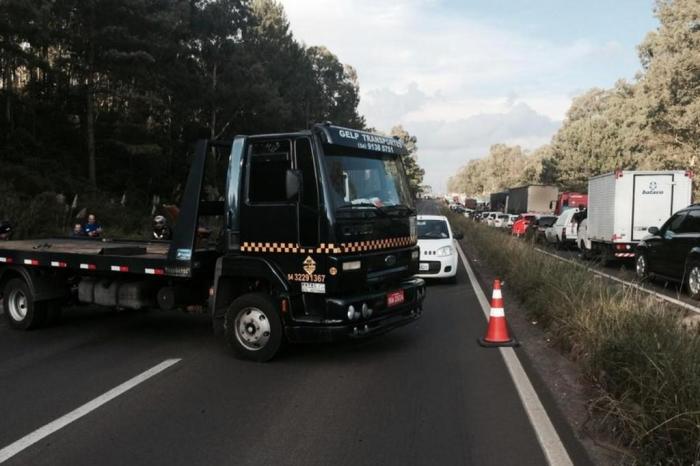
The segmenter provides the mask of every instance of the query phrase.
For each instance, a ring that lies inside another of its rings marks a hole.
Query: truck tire
[[[277,305],[269,295],[262,293],[250,293],[241,296],[233,301],[226,312],[224,322],[224,333],[229,344],[238,356],[259,362],[266,362],[273,358],[277,353],[282,345],[284,337],[282,323]]]
[[[35,302],[30,288],[24,280],[15,278],[8,281],[4,288],[3,297],[3,304],[4,312],[10,326],[13,328],[21,330],[28,330],[40,327],[45,324],[47,317],[47,310],[46,303],[42,302]]]
[[[689,296],[695,300],[700,300],[700,263],[696,262],[692,262],[687,266],[686,279],[686,284]]]

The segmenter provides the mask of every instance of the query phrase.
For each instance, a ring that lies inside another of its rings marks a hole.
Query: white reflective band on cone
[[[490,313],[490,317],[504,317],[504,309],[502,308],[491,308]]]
[[[494,289],[493,291],[492,298],[495,299],[501,299],[502,297],[502,293],[500,289]]]

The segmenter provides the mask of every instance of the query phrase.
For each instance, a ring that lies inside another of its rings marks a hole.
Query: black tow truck
[[[170,241],[128,241],[107,239],[57,238],[0,242],[0,289],[7,321],[15,329],[38,328],[58,319],[62,307],[74,302],[130,309],[177,309],[209,312],[215,333],[224,336],[238,355],[262,362],[273,358],[285,339],[291,342],[317,342],[377,335],[420,318],[425,291],[424,280],[412,277],[418,271],[419,251],[417,245],[415,212],[401,158],[406,149],[400,140],[325,123],[301,132],[235,137],[234,141],[198,141]],[[204,191],[208,157],[218,149],[226,152],[228,163],[223,200],[208,201]],[[217,218],[222,226],[217,234],[211,234],[206,225]]]

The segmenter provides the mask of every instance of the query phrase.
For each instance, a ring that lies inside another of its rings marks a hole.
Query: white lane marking
[[[573,465],[568,453],[559,436],[534,388],[512,347],[498,347],[516,388],[541,447],[549,464],[558,466]],[[458,251],[469,277],[471,284],[480,303],[484,314],[488,319],[490,311],[490,305],[460,245],[458,245]]]
[[[568,259],[538,248],[534,248],[534,250],[541,253],[571,264],[584,269],[595,274],[630,287],[650,294],[658,298],[692,311],[696,313],[700,313],[700,308],[655,291],[647,289],[639,285],[600,271],[591,267],[587,267],[584,265],[570,259]]]
[[[0,450],[0,463],[4,462],[27,448],[91,412],[177,363],[182,359],[168,359],[114,388],[109,391],[63,416],[51,422]]]

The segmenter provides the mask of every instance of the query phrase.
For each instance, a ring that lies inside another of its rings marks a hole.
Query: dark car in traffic
[[[546,242],[545,230],[550,227],[554,224],[557,218],[556,216],[543,216],[536,219],[532,222],[529,225],[526,233],[526,237],[533,239],[537,242]]]
[[[681,283],[687,286],[688,293],[694,299],[700,299],[700,204],[695,204],[674,214],[660,227],[652,227],[648,229],[649,234],[637,245],[636,262],[636,273],[638,278],[643,279],[658,277]]]

